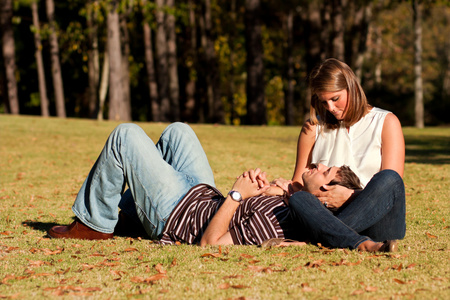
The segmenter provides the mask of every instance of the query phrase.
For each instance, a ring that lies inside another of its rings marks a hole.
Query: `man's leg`
[[[192,187],[198,184],[203,183],[213,186],[215,186],[213,174],[205,153],[196,135],[189,125],[182,123],[173,123],[165,129],[155,147],[159,152],[162,158],[173,170],[172,174],[175,178],[167,182],[167,178],[161,174],[157,174],[152,191],[147,192],[143,190],[140,183],[133,180],[129,183],[130,189],[123,196],[119,206],[128,216],[139,219],[148,233],[153,233],[153,238],[155,238],[161,233],[165,223],[178,202],[188,191]],[[181,189],[182,193],[173,197],[177,201],[167,201],[168,196],[175,191]],[[160,220],[160,225],[155,228],[154,219]],[[143,198],[147,198],[147,201],[138,201]],[[180,181],[184,187],[180,188]],[[163,190],[158,187],[164,186]]]
[[[187,138],[179,138],[177,151],[186,150],[184,154],[178,153],[173,165],[180,164],[185,159],[188,163],[191,157],[195,157],[203,167],[207,167],[209,171],[204,171],[198,176],[191,177],[177,170],[163,158],[163,154],[139,126],[132,124],[122,124],[117,127],[109,137],[103,150],[79,192],[72,209],[81,222],[94,230],[105,233],[112,233],[118,217],[117,208],[126,183],[128,183],[140,215],[147,232],[154,239],[162,230],[165,220],[178,202],[197,180],[203,180],[209,184],[214,184],[212,173],[208,163],[203,161],[203,155],[197,155],[197,151],[204,153],[198,140],[193,142]],[[166,130],[176,131],[178,136],[193,137],[189,126],[182,124],[176,124]],[[202,175],[209,172],[210,176]],[[180,168],[189,170],[189,168]]]

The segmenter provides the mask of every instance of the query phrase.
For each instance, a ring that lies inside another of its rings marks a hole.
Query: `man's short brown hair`
[[[336,178],[331,181],[328,185],[340,185],[348,188],[353,190],[362,189],[362,186],[360,181],[358,177],[348,166],[344,165],[338,169],[338,170],[336,174]]]

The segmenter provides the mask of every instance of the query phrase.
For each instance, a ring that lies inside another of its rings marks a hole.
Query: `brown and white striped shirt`
[[[231,220],[228,229],[230,233],[234,244],[247,245],[259,245],[264,241],[271,238],[284,238],[291,225],[290,218],[289,208],[283,201],[283,196],[258,196],[247,199],[239,206]],[[200,184],[192,188],[179,202],[170,216],[164,228],[159,244],[173,244],[177,242],[192,244],[199,243],[203,234],[212,218],[226,199],[217,189],[205,184]]]

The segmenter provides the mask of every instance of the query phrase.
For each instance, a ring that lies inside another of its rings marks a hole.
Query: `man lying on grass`
[[[100,239],[112,239],[120,214],[122,221],[118,224],[141,224],[151,239],[160,239],[163,244],[179,242],[195,244],[238,244],[257,245],[269,239],[276,238],[281,239],[295,237],[302,231],[291,222],[289,209],[283,200],[287,197],[280,188],[270,185],[266,178],[266,174],[258,169],[247,172],[238,177],[231,192],[224,198],[214,186],[214,178],[205,154],[194,132],[187,124],[173,123],[165,129],[156,145],[151,140],[139,126],[132,124],[121,124],[112,132],[79,192],[72,209],[77,218],[70,226],[54,226],[47,232],[51,238]],[[305,191],[316,192],[325,184],[337,184],[346,185],[354,189],[358,188],[359,181],[352,171],[345,167],[327,167],[320,165],[311,167],[304,175]],[[130,188],[124,193],[126,183]],[[356,177],[356,184],[350,185]],[[118,206],[121,210],[118,215]]]

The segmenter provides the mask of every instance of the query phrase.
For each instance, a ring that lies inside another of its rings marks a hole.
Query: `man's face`
[[[316,164],[318,165],[311,164],[308,171],[304,172],[302,176],[304,184],[304,190],[308,192],[313,193],[320,190],[320,187],[327,184],[335,178],[336,174],[339,169],[338,167],[328,167],[322,164]]]

